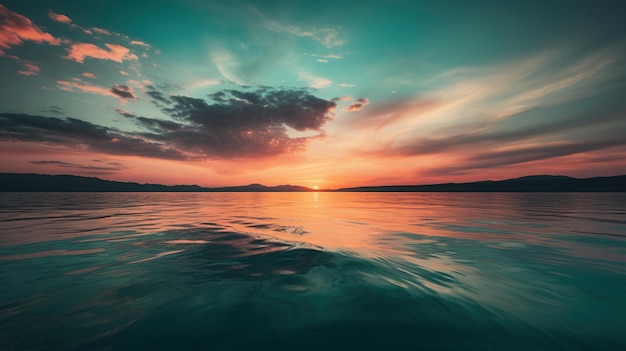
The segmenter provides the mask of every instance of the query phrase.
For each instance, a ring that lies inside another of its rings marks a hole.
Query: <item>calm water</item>
[[[518,193],[474,194],[436,193],[100,193],[94,194],[0,193],[0,350],[67,350],[71,349],[124,350],[535,350],[626,350],[626,194],[558,194]]]

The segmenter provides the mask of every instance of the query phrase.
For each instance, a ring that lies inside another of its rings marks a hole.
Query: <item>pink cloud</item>
[[[24,60],[14,55],[7,55],[8,58],[16,61],[23,66],[23,69],[18,71],[18,74],[29,76],[38,75],[38,74],[40,70],[39,66],[28,60]]]
[[[135,100],[136,98],[133,88],[125,85],[117,84],[110,88],[106,88],[99,86],[86,83],[76,78],[72,81],[62,80],[58,80],[57,83],[60,90],[72,92],[85,92],[87,93],[118,98],[121,103],[123,103],[129,100]]]
[[[97,76],[93,73],[88,72],[84,72],[82,75],[85,77],[92,79],[97,79]]]
[[[124,76],[128,76],[130,74],[126,71],[122,70],[120,70],[120,74]]]
[[[38,75],[40,68],[34,64],[29,62],[22,62],[24,66],[27,69],[19,71],[18,72],[19,74],[27,76]]]
[[[84,59],[88,57],[105,60],[110,60],[116,62],[121,63],[125,60],[138,60],[138,57],[130,52],[130,49],[116,44],[105,44],[106,47],[110,49],[110,52],[93,44],[87,43],[77,43],[72,45],[67,56],[63,58],[74,60],[79,63],[83,63]]]
[[[100,95],[118,97],[112,93],[110,89],[104,88],[99,86],[91,85],[85,83],[81,81],[74,81],[58,80],[57,83],[59,85],[59,89],[66,91],[74,92],[79,91]]]
[[[51,19],[58,22],[62,23],[66,23],[68,24],[72,22],[70,18],[68,16],[61,14],[56,13],[52,11],[49,11],[48,16]]]
[[[9,10],[8,8],[1,4],[0,3],[0,55],[4,55],[4,53],[1,49],[9,49],[13,46],[21,45],[25,41],[32,41],[38,43],[47,43],[53,45],[60,45],[61,41],[50,34],[43,31],[32,22],[29,18]]]

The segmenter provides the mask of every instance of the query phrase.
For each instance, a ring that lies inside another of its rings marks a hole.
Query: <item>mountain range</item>
[[[581,179],[564,176],[536,175],[497,181],[490,180],[466,183],[452,183],[420,185],[369,186],[335,189],[315,190],[307,187],[291,185],[282,185],[270,187],[259,184],[253,184],[242,186],[208,188],[195,185],[179,185],[171,186],[156,184],[144,184],[103,180],[98,178],[69,175],[52,175],[9,173],[0,173],[0,192],[312,192],[316,191],[335,192],[626,192],[626,175],[603,177],[585,178]]]

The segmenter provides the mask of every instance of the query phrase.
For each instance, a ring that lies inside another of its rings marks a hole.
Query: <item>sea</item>
[[[300,193],[0,193],[0,350],[486,350],[626,350],[626,193],[360,193],[304,192]]]

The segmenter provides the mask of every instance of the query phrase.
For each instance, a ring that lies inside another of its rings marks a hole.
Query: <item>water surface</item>
[[[0,348],[4,350],[136,349],[247,350],[622,350],[626,347],[626,194],[550,193],[318,193],[0,193]]]

